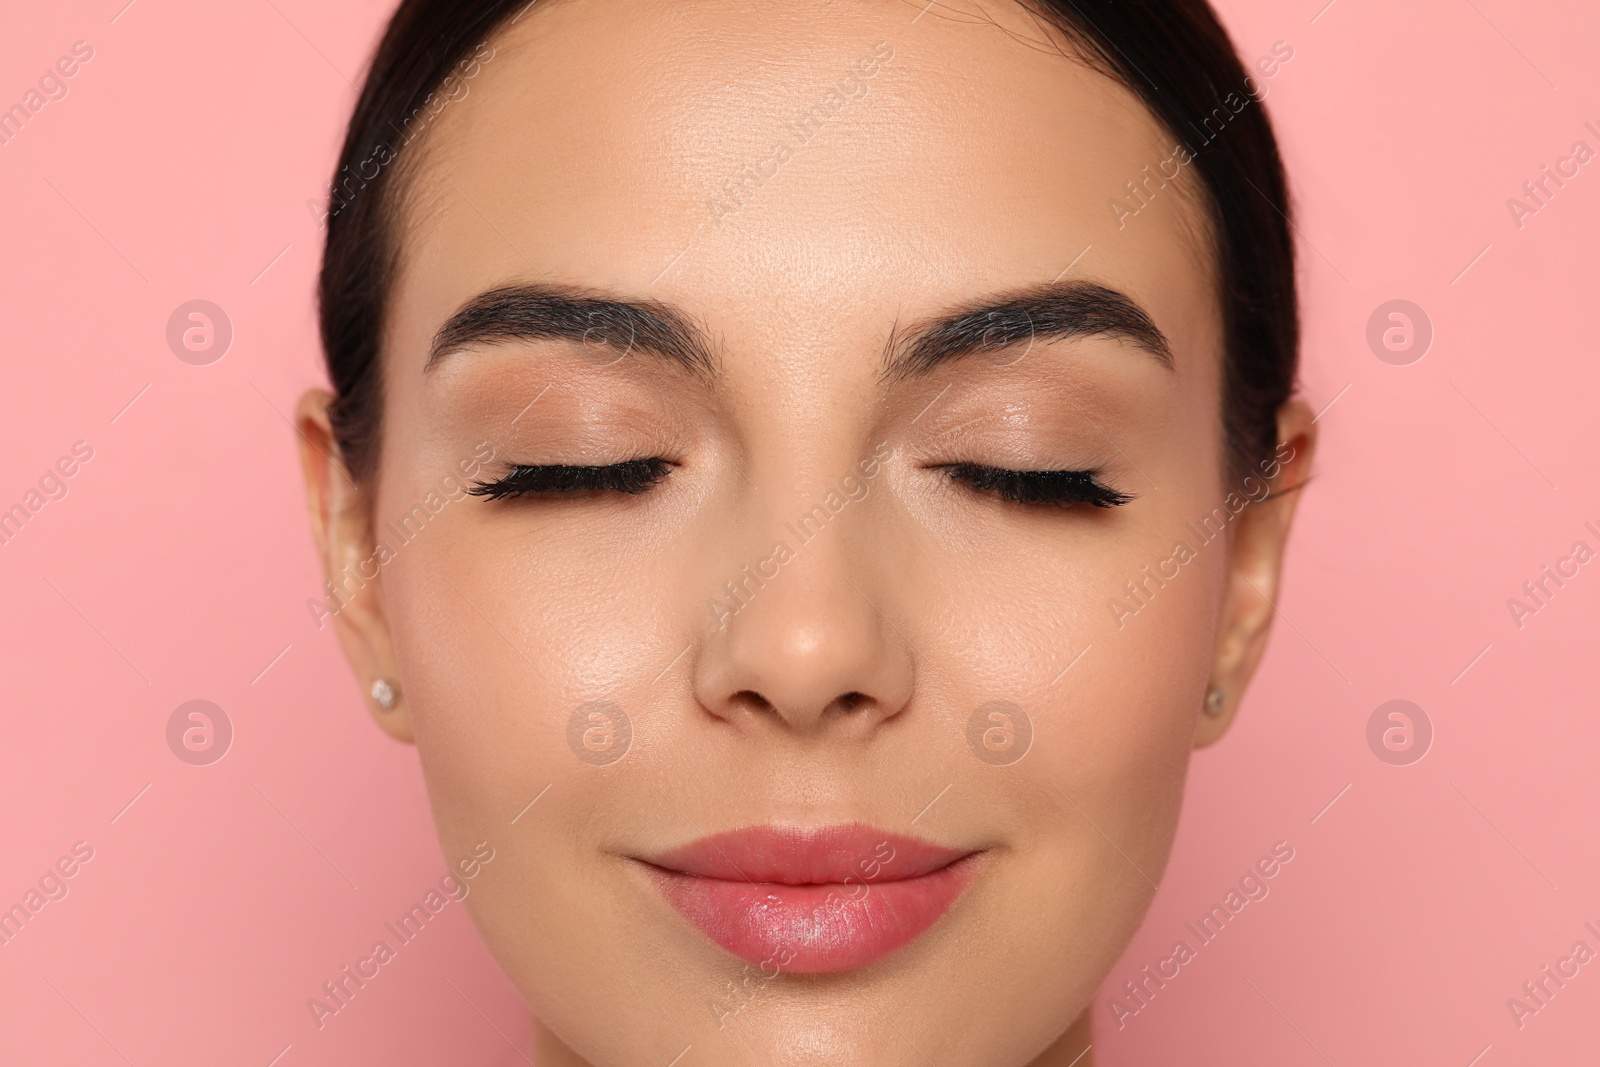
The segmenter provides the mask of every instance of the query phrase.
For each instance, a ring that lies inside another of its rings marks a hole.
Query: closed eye
[[[1021,504],[1067,507],[1077,504],[1089,504],[1101,508],[1117,507],[1131,502],[1135,497],[1100,483],[1091,470],[1014,470],[967,463],[957,463],[942,466],[951,479],[965,484],[976,490]]]
[[[493,481],[475,483],[467,492],[494,500],[511,499],[527,496],[547,496],[591,492],[616,493],[635,495],[646,492],[668,475],[672,465],[658,457],[629,460],[609,465],[515,465],[502,477]]]

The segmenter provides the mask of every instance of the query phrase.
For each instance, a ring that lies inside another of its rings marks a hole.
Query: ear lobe
[[[399,700],[388,710],[379,705],[371,687],[376,680],[397,678],[382,590],[382,575],[370,519],[371,498],[349,475],[332,431],[328,411],[335,397],[323,390],[309,390],[298,400],[295,425],[312,529],[327,586],[329,615],[319,617],[319,626],[331,620],[340,645],[355,672],[365,700],[381,727],[392,736],[408,742],[414,739],[405,701]]]
[[[1210,685],[1224,694],[1219,714],[1203,714],[1197,699],[1194,747],[1209,745],[1225,734],[1242,696],[1263,655],[1277,610],[1283,559],[1301,489],[1310,473],[1317,433],[1311,408],[1296,398],[1284,404],[1278,412],[1278,448],[1262,472],[1271,491],[1267,497],[1246,507],[1235,522],[1229,544],[1228,572],[1215,646]]]

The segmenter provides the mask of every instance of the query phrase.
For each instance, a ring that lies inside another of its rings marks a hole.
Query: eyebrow
[[[979,305],[963,307],[901,333],[897,327],[886,345],[883,375],[889,381],[922,375],[958,359],[1046,339],[1103,336],[1127,342],[1151,355],[1162,366],[1175,370],[1170,343],[1139,304],[1127,295],[1098,284],[1076,280],[1064,283],[1049,283],[1011,292]]]
[[[523,284],[500,287],[474,296],[442,325],[433,338],[424,373],[454,354],[471,347],[521,341],[556,339],[607,347],[623,355],[637,351],[662,358],[707,379],[718,371],[718,361],[707,335],[680,310],[660,301],[619,299],[592,291],[564,285]]]

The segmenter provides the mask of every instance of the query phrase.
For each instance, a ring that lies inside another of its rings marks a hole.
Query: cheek
[[[530,524],[530,513],[468,497],[451,504],[384,569],[384,597],[399,670],[441,837],[452,855],[498,832],[523,834],[535,822],[550,826],[550,810],[632,788],[619,782],[635,764],[652,730],[670,730],[663,712],[675,691],[660,677],[682,647],[665,636],[684,630],[670,621],[692,599],[634,537]],[[594,852],[605,844],[578,816],[562,832]],[[509,821],[548,786],[548,794],[513,828]]]
[[[1033,733],[1031,749],[1012,765],[987,767],[977,758],[956,758],[951,775],[962,792],[946,814],[972,809],[1006,831],[1007,847],[996,859],[1002,870],[969,901],[973,912],[981,914],[981,954],[1008,961],[1004,968],[984,974],[999,1002],[1036,1008],[1018,1017],[1063,1018],[1087,1002],[1140,923],[1162,876],[1177,825],[1200,697],[1209,671],[1223,560],[1220,551],[1199,555],[1120,631],[1107,607],[1108,594],[1171,550],[1164,538],[1135,537],[1137,548],[1074,552],[1036,552],[1024,567],[1014,552],[1003,571],[963,567],[964,581],[947,578],[937,598],[970,606],[961,617],[924,636],[948,672],[937,679],[964,716],[990,698],[1008,699],[1027,710]]]
[[[1144,579],[1143,568],[1171,554],[1170,540],[1135,536],[1131,547],[1048,553],[1008,552],[1004,569],[922,565],[916,570],[942,576],[920,617],[946,620],[923,640],[927,672],[949,696],[952,713],[963,720],[990,700],[1006,700],[1023,708],[1033,737],[1027,755],[986,785],[1017,805],[1014,817],[1048,835],[1060,827],[1029,812],[1034,794],[1045,794],[1059,807],[1064,793],[1143,865],[1161,866],[1176,818],[1200,700],[1209,672],[1225,566],[1224,544],[1219,538],[1158,588],[1153,582],[1136,614],[1117,614],[1112,603],[1138,604],[1121,592],[1126,582]],[[1092,833],[1084,846],[1098,853],[1105,841]],[[954,617],[937,603],[970,605]]]
[[[506,534],[482,519],[490,510],[471,498],[404,549],[386,570],[384,590],[393,639],[439,839],[447,856],[467,855],[480,839],[497,849],[464,902],[503,969],[536,1011],[558,1015],[572,1006],[549,1003],[561,991],[606,989],[622,971],[645,972],[658,963],[635,935],[664,921],[632,881],[619,876],[616,840],[673,810],[660,790],[682,795],[683,753],[661,761],[660,750],[672,746],[671,685],[659,677],[681,647],[651,636],[679,631],[662,620],[684,611],[688,596],[664,587],[660,568],[632,570],[627,550],[593,539],[530,535],[525,526]],[[572,717],[599,699],[627,717],[593,721],[586,711],[575,729]],[[683,1017],[701,1018],[713,982],[695,1000],[671,1005]]]
[[[628,752],[632,725],[640,720],[651,693],[644,684],[671,656],[643,676],[653,659],[640,641],[652,597],[649,585],[621,589],[574,577],[555,557],[501,544],[467,518],[448,525],[439,520],[413,548],[403,548],[385,574],[385,591],[398,662],[430,788],[449,797],[454,813],[492,818],[501,805],[513,804],[508,817],[547,783],[568,792],[594,787],[593,769],[610,766]],[[484,506],[474,497],[454,506],[466,511]],[[592,575],[597,571],[592,556],[585,569]]]

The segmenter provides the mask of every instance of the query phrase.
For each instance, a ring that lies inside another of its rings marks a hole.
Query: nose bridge
[[[757,524],[770,538],[740,538],[738,543],[766,545],[751,558],[728,560],[729,576],[720,582],[712,610],[717,617],[698,662],[696,684],[701,701],[712,713],[737,722],[751,717],[775,718],[793,731],[807,733],[824,728],[830,719],[845,716],[876,723],[899,712],[911,697],[911,651],[873,603],[882,599],[871,552],[873,511],[865,482],[842,476],[769,496]]]

